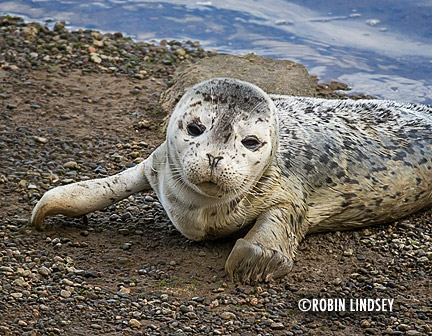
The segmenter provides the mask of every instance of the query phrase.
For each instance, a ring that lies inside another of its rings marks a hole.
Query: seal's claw
[[[293,264],[291,260],[280,252],[262,247],[252,243],[244,239],[238,239],[226,262],[225,269],[231,281],[239,281],[244,283],[255,282],[267,282],[285,275],[291,270]]]

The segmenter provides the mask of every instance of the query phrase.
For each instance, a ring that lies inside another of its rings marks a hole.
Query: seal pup
[[[47,216],[59,214],[78,216],[103,208],[134,193],[153,189],[175,227],[184,235],[193,240],[211,239],[228,235],[244,227],[251,227],[244,238],[238,239],[226,262],[225,268],[230,278],[244,282],[267,281],[284,275],[291,269],[297,247],[307,233],[351,229],[395,220],[432,204],[432,106],[373,100],[331,100],[285,96],[270,96],[259,88],[249,83],[229,78],[216,78],[198,84],[185,93],[175,108],[168,125],[166,140],[144,161],[138,165],[113,176],[56,187],[44,194],[33,210],[31,222],[38,229],[44,229],[44,220]]]

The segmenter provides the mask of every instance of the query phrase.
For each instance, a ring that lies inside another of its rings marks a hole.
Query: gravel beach
[[[138,194],[84,218],[74,219],[58,216],[47,220],[48,230],[40,233],[27,225],[33,206],[46,190],[60,185],[114,174],[142,161],[163,141],[162,124],[165,116],[158,104],[159,95],[172,84],[173,73],[180,62],[195,62],[202,58],[214,56],[216,52],[203,50],[197,41],[164,41],[156,45],[134,41],[118,33],[106,34],[88,30],[69,32],[61,22],[50,29],[36,23],[25,23],[17,18],[0,16],[0,335],[340,335],[432,335],[432,210],[427,210],[389,225],[376,226],[357,231],[310,235],[303,242],[291,273],[279,282],[251,286],[230,283],[224,272],[224,263],[237,238],[198,243],[187,240],[175,230],[154,194]],[[358,299],[394,299],[392,311],[364,312],[355,311],[327,312],[303,312],[297,307],[300,300],[321,298]],[[318,85],[322,97],[341,97],[339,85]]]

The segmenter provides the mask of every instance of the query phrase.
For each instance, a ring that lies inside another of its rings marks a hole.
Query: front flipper
[[[74,217],[86,214],[106,207],[139,191],[149,190],[150,186],[145,175],[145,160],[138,165],[113,176],[104,178],[79,182],[54,188],[45,193],[33,210],[31,218],[31,224],[39,230],[45,229],[44,220],[46,217],[58,214],[62,214],[70,217]]]
[[[238,281],[246,283],[268,281],[284,276],[291,270],[293,263],[293,259],[297,248],[307,231],[306,223],[303,222],[305,217],[303,214],[302,207],[296,208],[293,205],[273,207],[258,217],[256,223],[244,238],[237,241],[226,262],[225,268],[231,281]]]

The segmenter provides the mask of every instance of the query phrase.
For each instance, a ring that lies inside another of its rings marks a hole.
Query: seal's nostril
[[[217,165],[223,158],[224,157],[220,156],[215,157],[210,154],[207,154],[207,155],[209,162],[209,166],[211,167],[212,171]]]
[[[215,157],[213,163],[214,161],[214,166],[216,169],[217,164],[224,158],[221,156],[217,156],[219,157]]]

